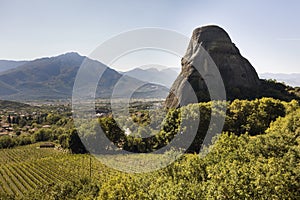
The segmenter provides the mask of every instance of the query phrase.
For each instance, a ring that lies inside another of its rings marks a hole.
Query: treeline
[[[70,113],[60,114],[51,113],[43,116],[43,124],[50,124],[51,128],[39,128],[33,133],[29,135],[22,135],[15,137],[4,136],[0,137],[0,148],[8,148],[19,145],[23,145],[43,141],[52,141],[60,144],[63,148],[68,149],[74,153],[86,153],[87,151],[82,143],[89,145],[89,151],[96,153],[119,148],[132,152],[137,152],[149,153],[168,145],[179,133],[183,138],[194,137],[191,133],[197,131],[196,135],[190,147],[186,151],[192,153],[199,151],[208,130],[212,114],[217,118],[225,118],[223,132],[230,132],[236,135],[241,135],[246,133],[251,136],[264,134],[265,130],[269,127],[271,122],[275,121],[278,117],[282,117],[293,111],[299,107],[299,103],[294,100],[290,102],[286,102],[269,98],[264,98],[253,100],[235,100],[232,102],[208,102],[189,105],[178,109],[169,109],[164,117],[161,111],[155,111],[139,110],[131,113],[130,120],[128,120],[128,116],[120,117],[115,121],[114,117],[110,115],[105,117],[97,118],[91,121],[83,121],[76,131]],[[35,121],[29,120],[25,122],[27,126],[36,127],[38,126]],[[107,137],[111,142],[110,144],[103,143],[104,139],[103,137]],[[124,129],[130,130],[130,134],[125,134]],[[198,124],[198,129],[194,129]],[[213,122],[210,126],[214,127]],[[105,136],[101,133],[104,132]]]
[[[145,153],[152,152],[164,146],[168,145],[170,141],[174,138],[176,134],[190,135],[192,131],[197,131],[196,137],[186,152],[194,152],[198,153],[209,128],[216,126],[211,120],[212,115],[218,119],[225,118],[223,131],[233,133],[237,135],[247,134],[252,136],[264,134],[265,130],[269,127],[271,122],[275,121],[278,117],[282,117],[299,108],[299,103],[294,100],[290,102],[286,102],[269,98],[263,98],[250,101],[248,100],[235,100],[232,102],[208,102],[195,104],[186,106],[179,109],[173,109],[169,110],[166,116],[161,124],[156,123],[157,120],[155,116],[159,116],[159,113],[150,119],[146,111],[139,111],[139,119],[134,114],[132,117],[133,121],[126,118],[119,120],[116,122],[112,116],[101,118],[98,121],[103,131],[106,135],[113,143],[111,147],[115,146],[133,152],[141,152]],[[87,134],[86,140],[101,140],[101,134],[98,129],[98,135],[89,136],[88,132],[94,132],[97,128],[97,123],[88,122],[88,126],[83,125],[81,131]],[[132,134],[128,135],[120,128],[125,128],[130,130]],[[152,119],[155,122],[155,126],[149,124]],[[138,123],[139,127],[133,126],[132,123]],[[93,149],[94,153],[97,153],[97,149]],[[198,130],[194,129],[198,124]],[[98,149],[99,151],[104,149]]]
[[[51,113],[51,110],[49,110],[49,114],[45,113],[39,114],[35,116],[8,116],[6,120],[13,128],[16,134],[12,136],[0,136],[0,149],[7,148],[11,148],[16,146],[20,146],[34,143],[44,141],[52,141],[58,143],[62,140],[62,145],[66,134],[69,139],[74,127],[73,121],[71,117],[71,113],[68,112],[64,113]]]
[[[62,125],[66,124],[66,121],[71,117],[71,113],[40,113],[42,114],[30,115],[8,115],[6,121],[9,124],[16,127],[14,128],[16,129],[20,129],[25,127],[37,127],[40,125],[46,125],[44,124],[50,125],[48,124],[55,125]]]

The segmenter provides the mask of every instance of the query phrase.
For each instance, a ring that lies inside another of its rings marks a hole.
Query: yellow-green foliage
[[[231,116],[244,122],[237,125],[240,129],[240,134],[234,133],[234,129],[221,134],[215,142],[213,146],[209,147],[209,153],[204,156],[196,154],[186,154],[170,165],[155,172],[138,174],[129,174],[113,170],[92,159],[92,178],[88,179],[90,172],[90,157],[86,155],[75,155],[54,150],[38,149],[33,146],[27,146],[4,150],[0,150],[0,192],[3,199],[13,198],[36,199],[150,199],[299,199],[300,195],[300,109],[297,102],[286,103],[267,98],[250,102],[238,100],[232,103],[229,111]],[[243,132],[254,130],[253,126],[263,134],[248,134]],[[119,157],[122,162],[123,155],[110,155]],[[283,109],[285,116],[279,117]],[[259,121],[267,120],[268,123],[262,122],[254,124]],[[253,124],[248,128],[247,123]],[[152,153],[151,158],[156,156]]]
[[[300,113],[299,109],[290,113],[284,118],[280,118],[270,126],[265,135],[251,136],[244,134],[240,136],[228,133],[224,133],[220,136],[215,145],[210,148],[210,153],[201,159],[199,155],[186,155],[168,167],[159,171],[149,174],[134,175],[120,174],[110,182],[105,183],[100,191],[100,199],[298,199],[300,195],[300,157],[299,134]]]

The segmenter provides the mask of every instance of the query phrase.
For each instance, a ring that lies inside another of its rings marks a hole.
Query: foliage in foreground
[[[0,199],[14,199],[18,198],[27,199],[300,199],[300,110],[297,102],[287,103],[268,98],[252,101],[236,100],[229,105],[224,131],[206,155],[187,154],[169,166],[156,172],[143,174],[128,174],[112,170],[100,164],[93,163],[93,173],[91,179],[85,179],[89,174],[89,164],[87,155],[76,155],[53,150],[23,149],[28,146],[4,150],[0,150],[1,154],[0,161]],[[72,141],[69,136],[75,132],[68,128],[69,132],[56,130],[60,135],[57,140],[68,148]],[[205,115],[211,103],[203,103],[198,105],[192,105],[186,108],[189,112],[200,106]],[[171,117],[168,122],[178,122]],[[2,192],[4,188],[12,193]],[[21,193],[28,190],[29,194]],[[78,176],[83,172],[84,176]]]
[[[219,138],[206,156],[202,155],[191,154],[185,155],[180,159],[168,167],[152,173],[140,174],[128,174],[116,171],[109,178],[101,179],[96,182],[87,183],[83,186],[70,182],[65,185],[56,185],[48,187],[47,199],[58,199],[56,195],[58,191],[68,191],[67,193],[61,192],[59,198],[70,199],[92,198],[103,199],[299,199],[300,195],[300,124],[300,108],[291,112],[285,117],[280,117],[267,129],[263,135],[251,136],[247,134],[243,134],[239,136],[229,133],[222,133]],[[42,199],[46,193],[38,192],[35,197]],[[99,190],[96,196],[92,196],[92,193]]]

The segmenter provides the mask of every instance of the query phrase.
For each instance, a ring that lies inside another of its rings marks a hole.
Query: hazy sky
[[[258,72],[280,72],[287,73],[300,72],[300,1],[252,0],[245,1],[237,0],[209,0],[205,1],[197,0],[117,0],[109,0],[105,1],[97,0],[25,0],[0,0],[0,59],[28,60],[40,57],[57,55],[74,50],[82,55],[88,55],[100,44],[114,35],[133,29],[144,27],[157,27],[171,29],[190,37],[194,28],[209,24],[218,24],[226,30],[243,55],[251,62]]]

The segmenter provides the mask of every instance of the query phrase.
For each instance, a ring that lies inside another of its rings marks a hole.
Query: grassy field
[[[40,149],[39,144],[24,146],[11,149],[6,149],[0,150],[0,194],[10,194],[16,196],[22,196],[28,192],[32,191],[36,188],[53,182],[54,183],[77,179],[92,176],[92,179],[100,179],[105,180],[109,175],[111,170],[103,165],[93,157],[88,155],[77,155],[71,154],[55,149]]]

